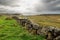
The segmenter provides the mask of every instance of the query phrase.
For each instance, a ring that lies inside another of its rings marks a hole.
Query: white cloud
[[[36,0],[20,0],[22,1],[17,0],[13,3],[9,5],[11,6],[7,5],[8,6],[3,5],[0,5],[0,10],[2,8],[10,10],[13,10],[19,12],[19,11],[22,12],[30,12],[31,10],[31,12],[35,10],[35,7],[34,9],[35,5],[39,2]]]

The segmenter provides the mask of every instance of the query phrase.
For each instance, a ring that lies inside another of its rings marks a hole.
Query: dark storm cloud
[[[3,5],[10,5],[10,2],[11,4],[13,0],[0,0],[0,4]]]
[[[0,5],[10,6],[14,6],[12,7],[17,6],[19,6],[14,4],[17,0],[0,0]]]
[[[41,5],[38,5],[36,8],[39,13],[41,10],[43,11],[60,11],[60,0],[42,0],[43,5],[42,8],[42,9],[40,7]],[[44,7],[43,8],[43,6],[44,6]]]
[[[18,0],[0,0],[0,13],[15,13],[16,12],[13,8],[18,6],[20,6],[15,4],[15,2]]]
[[[16,12],[23,12],[24,14],[25,10],[27,13],[27,11],[31,13],[31,12],[33,13],[37,12],[35,13],[40,12],[53,12],[60,11],[60,0],[33,0],[33,1],[32,3],[32,0],[4,0],[0,0],[0,12],[9,12],[7,13]],[[34,3],[36,2],[36,3],[35,5]],[[19,2],[21,1],[21,3]],[[32,5],[33,3],[34,5]],[[30,1],[30,2],[29,3],[29,1]],[[25,3],[26,3],[26,4],[25,5]],[[29,5],[30,5],[30,6],[29,7]],[[21,6],[21,7],[20,8],[20,6]],[[21,10],[20,11],[20,9],[21,9]]]

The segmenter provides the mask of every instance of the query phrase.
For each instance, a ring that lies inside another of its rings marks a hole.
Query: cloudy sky
[[[55,13],[59,14],[60,12],[60,0],[0,0],[0,13],[20,13],[25,15],[30,14],[28,15],[33,14],[39,14],[46,13],[50,14]]]

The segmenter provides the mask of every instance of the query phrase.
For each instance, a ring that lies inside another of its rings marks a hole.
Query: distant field
[[[12,19],[10,20],[6,20],[6,17],[8,16],[0,16],[0,40],[44,40],[44,37],[40,35],[34,35],[30,34],[27,30],[17,23],[16,20]]]
[[[42,26],[50,26],[59,27],[60,29],[60,15],[42,15],[40,16],[29,16],[28,18],[34,22]]]

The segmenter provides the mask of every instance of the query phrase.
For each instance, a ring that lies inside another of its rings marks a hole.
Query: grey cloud
[[[42,0],[42,1],[44,5],[44,7],[42,6],[42,9],[40,7],[41,5],[37,6],[36,10],[40,12],[41,10],[43,11],[60,11],[60,6],[56,6],[59,5],[60,5],[60,0]]]
[[[0,0],[0,5],[10,6],[14,6],[12,7],[17,6],[19,6],[14,4],[17,0]]]
[[[14,0],[0,0],[0,4],[3,5],[8,5]]]
[[[56,11],[60,11],[60,0],[36,0],[39,1],[37,5],[35,5],[34,11],[32,11],[32,14],[34,12],[35,13],[35,12],[37,13],[37,12],[45,12],[46,11],[47,12],[48,11],[49,12],[50,11],[50,12],[56,12]],[[19,5],[16,3],[16,1],[20,1],[20,0],[0,0],[0,12],[17,12],[17,10],[13,10],[14,7],[20,7],[20,5],[23,5],[21,4]],[[30,13],[31,13],[31,10],[33,10],[33,9],[30,8],[26,8],[30,10]],[[7,8],[6,6],[10,7],[10,8]],[[3,7],[1,7],[1,4]],[[10,9],[10,8],[12,8]],[[11,9],[13,9],[11,10]],[[23,8],[22,9],[23,9]],[[19,10],[19,9],[18,10]]]

